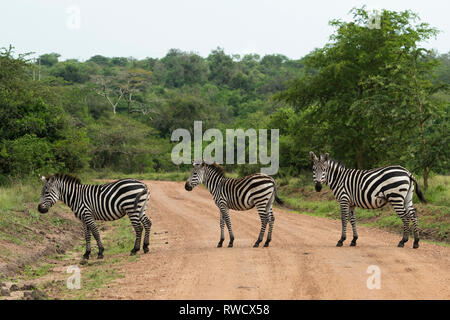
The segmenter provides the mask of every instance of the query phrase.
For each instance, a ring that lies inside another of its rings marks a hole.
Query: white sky
[[[234,54],[256,53],[261,54],[280,53],[292,58],[300,58],[315,48],[324,46],[333,30],[328,25],[329,20],[337,18],[350,21],[349,9],[367,4],[367,9],[411,10],[419,14],[422,20],[442,31],[438,38],[427,43],[424,47],[437,49],[441,54],[450,51],[450,0],[397,0],[363,1],[353,0],[331,1],[317,0],[313,1],[263,0],[146,0],[109,0],[2,0],[0,4],[0,47],[14,46],[16,53],[33,52],[40,54],[54,52],[60,53],[64,59],[73,58],[84,60],[96,54],[108,56],[132,56],[139,59],[147,57],[163,57],[171,47],[187,51],[194,51],[205,57],[218,46],[223,47],[227,53]],[[79,28],[71,28],[77,20],[71,18],[78,8],[80,13]]]

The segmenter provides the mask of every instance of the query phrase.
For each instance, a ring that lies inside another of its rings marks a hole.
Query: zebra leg
[[[355,207],[356,206],[354,206],[350,208],[350,221],[352,228],[353,234],[353,238],[351,242],[350,246],[356,246],[356,242],[358,238],[358,236],[356,226],[356,225]]]
[[[273,212],[271,208],[269,215],[269,226],[268,235],[266,241],[264,245],[264,247],[268,247],[270,242],[271,242],[272,235],[272,231],[275,219],[273,213]]]
[[[400,247],[404,247],[404,242],[405,244],[408,240],[409,236],[409,230],[410,218],[405,205],[405,200],[397,197],[398,198],[390,198],[389,201],[398,215],[401,219],[403,223],[403,236],[401,240],[399,242],[397,246]]]
[[[269,215],[266,211],[265,207],[260,207],[262,208],[258,208],[258,212],[261,220],[261,227],[259,236],[253,247],[258,247],[264,236],[266,226],[269,220]]]
[[[230,216],[228,210],[226,210],[224,216],[225,223],[226,223],[229,234],[230,239],[229,242],[228,247],[233,247],[234,238],[234,234],[233,234],[231,225]]]
[[[337,247],[341,247],[346,239],[346,233],[347,223],[349,208],[349,204],[345,201],[344,201],[340,203],[341,209],[341,214],[342,228],[342,232],[341,237],[338,241],[336,245]]]
[[[143,245],[143,249],[144,253],[148,253],[149,251],[149,237],[152,224],[149,218],[144,214],[141,218],[141,222],[144,227],[145,232]]]
[[[405,212],[407,212],[408,219],[412,220],[414,231],[414,241],[413,248],[417,249],[418,247],[419,249],[419,231],[418,226],[417,211],[413,206],[413,201],[414,185],[411,185],[411,186],[405,198]],[[408,228],[409,226],[409,220],[408,222]],[[409,229],[408,232],[409,234]]]
[[[141,240],[143,228],[142,224],[138,216],[139,213],[136,213],[132,215],[129,215],[131,222],[136,234],[136,238],[134,246],[130,253],[130,255],[135,255],[140,249]]]
[[[220,216],[220,225],[221,233],[219,242],[217,246],[218,247],[222,247],[222,246],[224,239],[224,227],[225,223],[224,219],[224,215],[221,209]]]
[[[93,219],[90,219],[88,223],[87,223],[89,228],[93,235],[97,243],[99,251],[98,252],[98,259],[103,259],[104,246],[103,245],[101,241],[100,234],[98,228]]]
[[[404,211],[401,213],[399,213],[400,218],[402,219],[403,225],[403,237],[398,244],[398,247],[404,247],[404,243],[405,243],[408,241],[409,237],[409,231],[410,219],[409,215],[405,212]]]
[[[86,250],[83,256],[84,261],[85,260],[88,260],[91,252],[91,247],[90,243],[91,239],[91,233],[89,228],[87,224],[83,221],[82,220],[84,234],[86,243]]]
[[[419,248],[419,234],[418,223],[417,210],[413,208],[409,211],[410,215],[410,219],[412,220],[414,231],[414,241],[413,248],[415,249]]]

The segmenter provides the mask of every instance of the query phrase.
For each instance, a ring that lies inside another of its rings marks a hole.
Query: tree
[[[155,131],[147,126],[127,117],[118,114],[113,118],[104,118],[94,124],[88,128],[93,147],[91,150],[92,159],[91,164],[93,168],[110,168],[127,172],[142,172],[147,171],[152,158],[157,157],[161,151],[161,142],[154,138]],[[147,147],[151,144],[151,148]]]
[[[391,79],[410,76],[399,66],[411,63],[411,57],[419,50],[418,43],[437,35],[437,30],[424,23],[416,23],[419,17],[410,11],[396,12],[383,10],[381,14],[381,24],[379,29],[368,28],[369,14],[364,7],[360,9],[353,9],[353,22],[334,20],[329,23],[337,29],[326,46],[315,50],[304,58],[304,62],[307,72],[282,93],[277,95],[277,99],[290,103],[297,111],[311,110],[309,120],[323,128],[324,147],[340,159],[352,159],[358,168],[370,167],[401,151],[400,146],[404,146],[404,131],[410,129],[410,116],[417,111],[416,105],[407,103],[409,97],[402,91],[390,85]],[[419,72],[425,72],[423,76],[430,75],[431,69],[424,68]]]
[[[60,54],[56,53],[50,53],[48,54],[44,54],[40,56],[39,57],[40,61],[42,65],[51,67],[52,66],[58,63],[58,60],[60,56]]]
[[[77,61],[68,60],[61,63],[55,64],[51,70],[50,69],[50,74],[56,77],[60,77],[67,81],[71,83],[84,83],[89,80],[89,73],[86,67],[82,64]]]
[[[210,55],[206,58],[209,63],[210,72],[209,76],[209,80],[214,82],[219,85],[227,85],[229,84],[233,74],[233,68],[234,64],[232,58],[224,52],[223,48],[218,48],[212,51]]]
[[[116,114],[117,108],[122,99],[126,99],[128,113],[137,112],[145,113],[148,109],[143,105],[142,101],[136,100],[136,93],[145,90],[151,81],[152,72],[142,69],[132,69],[130,70],[124,70],[112,76],[94,76],[93,78],[96,84],[94,89],[97,94],[105,98],[112,108],[114,114]],[[133,104],[139,104],[139,106],[133,108]]]
[[[0,175],[24,176],[44,171],[65,170],[76,171],[85,167],[87,163],[85,156],[88,151],[83,135],[76,129],[70,128],[69,118],[62,107],[53,98],[52,89],[48,87],[46,83],[32,81],[27,72],[28,65],[23,56],[13,58],[11,48],[0,52]]]
[[[99,65],[108,66],[110,64],[111,60],[110,58],[102,56],[103,55],[93,55],[88,61],[94,62],[95,63]]]
[[[170,87],[181,87],[184,85],[191,85],[206,82],[208,75],[208,67],[203,58],[194,53],[183,52],[176,49],[170,49],[166,56],[160,60],[164,65],[166,74],[165,79],[165,84]]]
[[[444,54],[442,54],[436,57],[440,62],[440,64],[436,69],[436,71],[437,79],[442,82],[446,83],[450,83],[450,52]]]

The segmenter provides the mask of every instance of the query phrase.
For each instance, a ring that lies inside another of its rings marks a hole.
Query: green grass
[[[32,266],[30,265],[26,266],[22,272],[23,276],[27,279],[33,279],[38,278],[43,276],[49,272],[53,266],[52,264],[43,264],[36,266]]]
[[[120,219],[110,222],[114,230],[114,231],[105,236],[105,254],[112,255],[125,254],[129,254],[134,245],[135,239],[135,233],[130,221],[128,217],[126,216]]]
[[[84,173],[79,176],[84,184],[91,183],[102,183],[95,180],[101,179],[105,179],[112,180],[126,178],[132,178],[140,180],[149,180],[172,181],[185,181],[189,178],[191,171],[158,172],[144,173],[124,173],[107,170],[100,171],[89,171],[89,173]],[[235,178],[239,177],[237,172],[227,172],[225,176]]]
[[[38,183],[37,178],[36,181],[32,180],[24,181],[16,181],[12,183],[8,186],[0,186],[0,212],[3,213],[13,210],[20,210],[24,208],[24,203],[33,202],[38,202],[40,194],[42,188],[42,184]]]
[[[169,172],[163,172],[141,173],[132,173],[134,174],[126,173],[116,172],[108,170],[103,170],[101,171],[93,171],[88,174],[83,174],[80,176],[83,183],[90,183],[96,179],[113,179],[132,178],[140,180],[150,180],[173,181],[184,181],[188,179],[191,171]]]
[[[449,207],[450,205],[450,176],[434,175],[429,179],[429,183],[428,190],[423,193],[428,202],[436,206],[444,206],[448,209],[447,213],[450,213]],[[419,184],[423,191],[423,179],[419,177]]]
[[[97,247],[95,241],[91,242],[92,248],[92,252],[91,257],[88,263],[81,267],[81,288],[77,290],[68,290],[64,282],[55,288],[58,292],[58,296],[68,299],[89,299],[94,295],[96,290],[106,286],[116,279],[124,277],[124,275],[120,270],[121,263],[133,262],[137,260],[142,252],[141,250],[136,256],[128,256],[134,244],[135,238],[135,234],[130,222],[126,216],[118,220],[110,222],[104,222],[100,225],[108,225],[108,232],[101,232],[102,238],[105,248],[104,259],[98,261],[96,258]],[[74,249],[75,255],[81,257],[85,250],[85,243],[83,239]],[[70,259],[70,257],[66,254],[63,259]],[[60,260],[59,257],[54,259]]]
[[[100,268],[96,267],[98,268],[83,269],[86,270],[81,273],[81,288],[77,290],[70,290],[66,288],[65,289],[66,292],[71,294],[73,299],[83,300],[88,299],[92,296],[96,289],[102,288],[114,280],[123,277],[117,270],[110,268]]]

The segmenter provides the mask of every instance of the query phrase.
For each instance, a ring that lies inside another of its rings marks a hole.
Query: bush
[[[59,168],[55,162],[51,144],[44,138],[39,138],[33,134],[31,135],[27,134],[13,141],[7,141],[5,151],[7,152],[2,154],[2,157],[6,157],[9,166],[8,170],[12,175],[19,176],[25,176],[34,173],[48,172]]]

